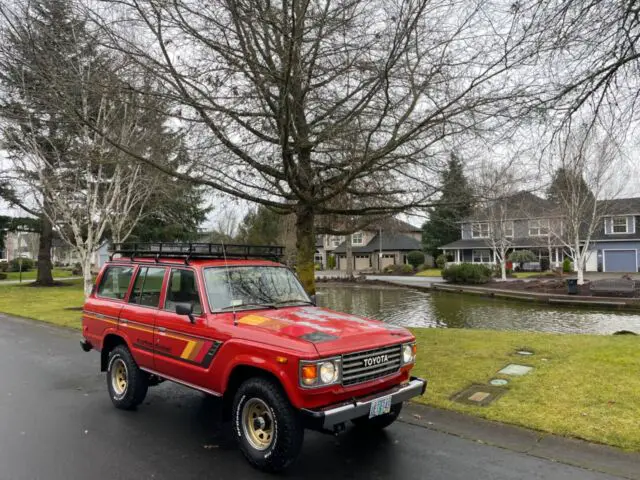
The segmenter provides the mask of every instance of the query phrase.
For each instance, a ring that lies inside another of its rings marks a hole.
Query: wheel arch
[[[104,337],[101,352],[101,371],[103,372],[107,370],[108,364],[109,354],[116,346],[121,345],[125,345],[129,348],[127,341],[121,335],[114,333],[110,333]]]
[[[227,420],[231,418],[231,411],[235,394],[242,383],[251,378],[264,378],[272,381],[280,387],[285,395],[289,397],[287,391],[280,378],[274,373],[266,369],[247,364],[242,363],[234,366],[228,376],[225,387],[223,397],[223,418]]]

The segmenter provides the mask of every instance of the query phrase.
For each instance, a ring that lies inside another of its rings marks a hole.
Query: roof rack
[[[154,258],[157,262],[161,258],[175,258],[184,259],[186,264],[192,259],[218,259],[231,258],[236,259],[240,258],[245,259],[256,258],[280,261],[284,254],[284,247],[280,246],[202,243],[115,243],[111,251],[110,260],[117,254],[123,257],[136,258]]]

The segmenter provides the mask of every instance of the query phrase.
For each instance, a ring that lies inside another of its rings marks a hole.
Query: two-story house
[[[421,229],[403,221],[393,218],[389,218],[382,221],[375,222],[360,231],[354,232],[351,237],[353,267],[355,271],[370,270],[380,270],[389,265],[407,263],[406,256],[410,251],[422,250],[421,241]],[[317,235],[316,240],[316,252],[315,261],[323,267],[327,268],[329,255],[334,256],[337,270],[346,270],[347,265],[345,236],[329,235]]]
[[[603,201],[602,210],[605,214],[602,223],[602,229],[594,234],[590,248],[596,254],[592,256],[588,269],[606,272],[640,272],[640,198],[635,197]]]
[[[508,244],[510,251],[526,249],[532,251],[541,263],[547,258],[551,267],[559,267],[566,256],[564,244],[557,238],[563,234],[563,220],[552,203],[529,192],[520,192],[504,201],[500,218],[496,220],[495,209],[480,210],[461,223],[461,239],[441,247],[456,263],[466,262],[492,264],[496,263],[495,252],[496,241],[495,234],[497,220],[501,225],[501,233]],[[598,209],[602,218],[602,227],[593,233],[589,247],[590,254],[586,263],[586,271],[615,272],[638,272],[640,264],[640,198],[627,198],[599,202]]]
[[[456,263],[474,263],[493,264],[498,263],[496,259],[496,246],[502,243],[508,245],[509,251],[518,250],[528,250],[533,252],[541,263],[546,258],[551,266],[559,266],[564,259],[563,246],[556,236],[561,227],[554,205],[550,202],[529,192],[522,191],[500,201],[499,207],[481,209],[460,224],[461,238],[440,248]]]

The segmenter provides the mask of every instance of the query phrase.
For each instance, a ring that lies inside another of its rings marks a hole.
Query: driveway
[[[0,470],[0,480],[151,479],[278,479],[258,472],[247,465],[228,435],[229,427],[218,422],[219,402],[196,392],[167,383],[152,389],[145,403],[135,412],[123,412],[113,408],[106,394],[104,375],[98,372],[98,354],[80,352],[79,333],[0,315]],[[466,439],[459,436],[399,421],[385,433],[367,437],[350,430],[338,438],[314,433],[307,433],[302,456],[284,479],[427,479],[431,480],[484,479],[554,479],[599,480],[621,478]]]

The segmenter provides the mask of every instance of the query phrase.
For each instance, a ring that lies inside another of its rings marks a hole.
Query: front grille
[[[358,384],[393,374],[398,371],[401,365],[401,344],[370,350],[351,353],[342,356],[342,386],[348,386]],[[381,357],[384,357],[379,361],[375,361]]]

